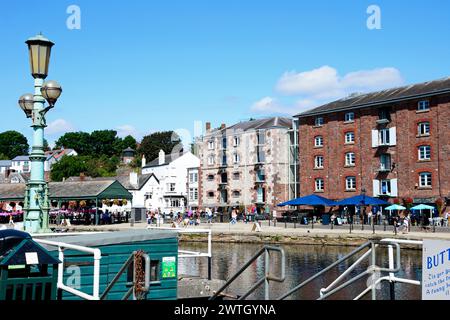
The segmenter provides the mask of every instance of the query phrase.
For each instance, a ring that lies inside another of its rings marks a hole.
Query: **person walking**
[[[233,208],[232,212],[231,213],[231,218],[232,218],[230,223],[234,225],[235,223],[236,225],[237,219],[237,214],[235,209]]]

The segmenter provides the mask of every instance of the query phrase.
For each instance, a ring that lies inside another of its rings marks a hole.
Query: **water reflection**
[[[284,283],[271,282],[270,297],[276,298],[287,292],[291,288],[328,266],[354,249],[350,247],[322,246],[293,245],[283,246],[286,256],[286,279]],[[260,249],[261,245],[254,244],[214,243],[213,248],[212,273],[213,278],[227,279],[236,272]],[[289,299],[309,300],[318,298],[320,289],[326,287],[348,268],[356,259],[341,264],[295,293]],[[264,275],[264,259],[260,258],[254,263],[231,285],[230,292],[237,294],[243,294],[258,280]],[[396,276],[417,280],[421,280],[421,252],[412,250],[402,250],[401,270]],[[179,259],[179,274],[207,277],[207,258],[197,258],[193,259]],[[421,295],[420,286],[416,286],[404,284],[396,284],[396,300],[419,300]],[[367,287],[367,277],[329,298],[331,299],[351,300]],[[180,246],[184,249],[206,252],[208,246],[204,243],[187,243],[183,242]],[[279,256],[275,253],[271,253],[271,270],[273,274],[280,274]],[[377,292],[377,299],[389,299],[389,285],[386,281]],[[381,250],[376,263],[388,267],[387,250]],[[368,268],[369,264],[367,260],[353,271],[350,276],[355,276]],[[263,286],[249,297],[255,299],[263,299],[264,295]],[[371,299],[369,294],[363,299]]]

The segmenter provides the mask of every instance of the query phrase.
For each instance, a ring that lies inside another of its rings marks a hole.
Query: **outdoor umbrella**
[[[336,202],[335,205],[348,206],[348,205],[352,206],[352,205],[356,206],[360,206],[381,205],[389,205],[390,203],[380,199],[368,196],[361,194],[363,195],[360,195],[345,199]]]
[[[390,206],[385,208],[385,210],[391,211],[394,210],[407,210],[405,209],[407,208],[400,205],[394,204]]]
[[[421,204],[416,206],[415,206],[410,209],[411,210],[419,210],[421,215],[422,215],[422,210],[430,210],[430,219],[432,219],[432,213],[434,209],[434,207],[432,206],[427,205],[423,204]]]
[[[336,202],[328,199],[327,198],[316,195],[310,195],[306,196],[295,199],[276,205],[280,207],[285,206],[298,206],[302,205],[315,206],[337,206]]]

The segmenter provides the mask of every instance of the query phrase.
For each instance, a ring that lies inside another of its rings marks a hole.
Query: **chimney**
[[[130,184],[133,186],[137,187],[138,185],[138,176],[137,172],[130,172]]]
[[[211,122],[206,122],[206,132],[209,132],[211,128]]]
[[[222,123],[220,127],[221,131],[222,130],[226,128],[226,124],[224,123]]]
[[[165,152],[161,149],[159,152],[159,165],[161,165],[165,164]]]
[[[145,155],[142,155],[141,167],[145,167],[146,165],[146,160]]]

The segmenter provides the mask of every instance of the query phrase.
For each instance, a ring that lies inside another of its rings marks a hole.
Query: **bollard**
[[[285,228],[287,228],[287,220],[286,215],[284,219],[285,224]]]
[[[375,223],[372,221],[372,226],[373,226],[373,234],[375,234]],[[373,220],[373,219],[372,219]]]
[[[296,229],[296,220],[298,219],[294,219],[294,229]]]
[[[384,227],[384,231],[386,231],[386,220],[383,221]]]

